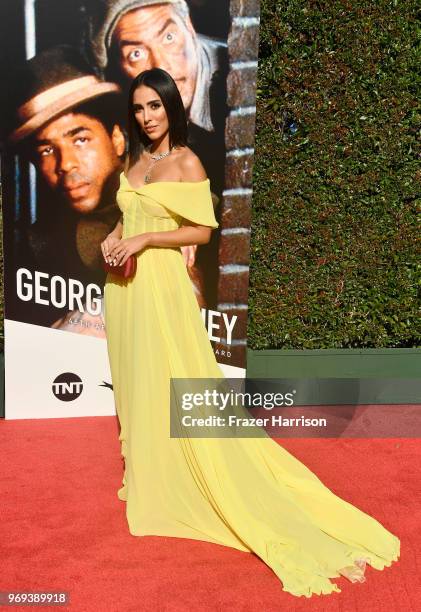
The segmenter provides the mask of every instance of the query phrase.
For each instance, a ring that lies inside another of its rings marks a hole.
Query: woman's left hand
[[[190,267],[194,266],[195,262],[197,247],[197,245],[190,245],[188,246],[183,246],[182,245],[181,250],[186,267]]]
[[[120,240],[108,253],[107,260],[110,264],[116,266],[123,265],[131,255],[138,253],[148,246],[149,242],[149,235],[146,233]]]

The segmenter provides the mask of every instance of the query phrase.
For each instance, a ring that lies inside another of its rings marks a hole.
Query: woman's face
[[[169,132],[169,124],[167,114],[161,99],[155,90],[144,85],[142,85],[133,92],[133,111],[138,124],[148,137],[152,141],[160,139]]]

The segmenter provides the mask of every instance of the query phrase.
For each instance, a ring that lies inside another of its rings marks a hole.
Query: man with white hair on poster
[[[91,10],[87,40],[91,58],[98,69],[109,78],[120,81],[123,86],[128,84],[135,76],[144,70],[156,67],[164,69],[174,78],[180,91],[190,124],[190,132],[200,130],[208,135],[222,136],[226,113],[225,94],[225,82],[228,68],[227,45],[223,41],[205,36],[196,32],[191,21],[188,6],[185,0],[102,0],[96,11]],[[198,134],[191,134],[194,140],[198,140]],[[214,190],[218,192],[216,184]]]

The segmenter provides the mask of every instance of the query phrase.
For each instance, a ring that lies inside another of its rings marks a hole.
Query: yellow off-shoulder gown
[[[149,247],[137,255],[137,274],[126,282],[113,274],[107,276],[104,293],[107,342],[117,412],[121,428],[119,437],[126,470],[117,496],[126,502],[126,514],[130,533],[136,536],[148,535],[169,536],[208,541],[258,555],[282,581],[283,590],[297,596],[340,592],[339,587],[328,579],[342,575],[353,581],[362,581],[366,562],[379,571],[399,558],[400,541],[376,520],[334,494],[308,468],[270,438],[171,438],[169,424],[170,378],[224,378],[216,361],[182,256],[180,248]],[[122,172],[117,200],[123,215],[123,238],[146,232],[174,230],[186,219],[213,228],[219,227],[214,215],[209,182],[156,182],[134,189]]]

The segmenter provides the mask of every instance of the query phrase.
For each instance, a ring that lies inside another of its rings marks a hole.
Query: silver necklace
[[[149,183],[151,179],[151,171],[154,164],[160,160],[168,156],[172,152],[173,148],[172,148],[168,151],[160,154],[154,155],[152,155],[148,150],[151,160],[148,165],[146,171],[144,178],[144,183]]]

